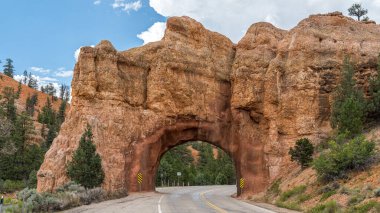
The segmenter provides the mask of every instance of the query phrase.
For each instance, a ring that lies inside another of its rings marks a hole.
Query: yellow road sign
[[[244,188],[245,181],[244,178],[240,178],[240,188]]]
[[[140,173],[138,173],[137,178],[138,183],[141,184],[143,180],[143,175]]]

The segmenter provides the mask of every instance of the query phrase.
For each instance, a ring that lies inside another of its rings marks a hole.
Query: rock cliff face
[[[94,48],[83,47],[76,67],[72,84],[73,98],[69,114],[52,146],[45,156],[45,160],[38,173],[38,191],[50,191],[68,181],[65,168],[77,146],[87,122],[93,127],[94,138],[106,176],[102,187],[109,191],[138,191],[136,175],[141,172],[144,178],[141,188],[145,191],[154,190],[155,177],[160,158],[170,148],[191,140],[203,140],[224,149],[235,161],[237,178],[244,178],[246,185],[242,192],[244,196],[262,191],[280,174],[287,171],[290,163],[287,151],[299,137],[309,137],[315,143],[328,136],[331,129],[329,121],[333,91],[339,80],[344,56],[349,55],[358,66],[356,75],[359,86],[366,88],[368,80],[376,68],[376,59],[380,49],[380,26],[373,23],[360,23],[336,13],[324,15],[314,15],[300,22],[298,26],[288,31],[280,30],[267,23],[258,23],[251,26],[245,36],[237,45],[224,36],[207,30],[199,23],[188,17],[176,17],[168,19],[164,38],[160,41],[118,53],[109,41],[103,41]]]

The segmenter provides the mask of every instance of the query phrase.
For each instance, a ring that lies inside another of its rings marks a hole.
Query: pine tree
[[[46,138],[46,148],[49,149],[53,141],[57,135],[55,128],[55,126],[54,125],[50,125],[49,127],[48,125],[49,130],[47,135]]]
[[[28,87],[32,88],[37,90],[38,88],[38,80],[30,73],[29,72],[28,79],[28,84],[27,82]]]
[[[334,102],[332,107],[331,122],[333,128],[337,128],[339,133],[347,133],[351,137],[358,134],[362,132],[365,115],[365,103],[364,96],[362,91],[356,88],[356,82],[353,77],[354,77],[354,69],[347,56],[344,61],[343,70],[343,75],[340,84],[337,88],[336,93],[334,98]]]
[[[348,10],[350,16],[356,16],[358,21],[362,20],[361,19],[361,17],[365,16],[368,12],[368,10],[363,8],[361,4],[356,3],[352,5]],[[367,17],[366,17],[367,19],[369,18]]]
[[[61,105],[60,105],[57,117],[57,121],[59,126],[64,122],[65,118],[65,113],[67,105],[67,102],[64,100],[62,100]]]
[[[377,75],[375,78],[371,79],[370,84],[369,91],[370,99],[368,100],[367,107],[369,119],[375,119],[379,120],[380,118],[380,53],[378,57]]]
[[[47,98],[45,105],[42,109],[41,113],[38,116],[38,121],[41,123],[49,125],[55,125],[56,123],[56,113],[52,107],[52,106],[51,102],[49,98]]]
[[[312,157],[314,152],[314,148],[310,141],[306,138],[303,138],[296,141],[296,144],[294,148],[290,148],[289,153],[290,156],[291,154],[291,159],[292,161],[296,161],[300,164],[302,168],[305,168],[309,166],[313,159]]]
[[[13,147],[12,152],[4,153],[0,155],[0,179],[24,180],[28,180],[28,175],[32,169],[38,169],[38,168],[42,162],[42,154],[39,150],[39,147],[35,145],[28,145],[28,137],[31,133],[33,129],[33,123],[29,116],[22,112],[16,119],[13,123],[14,124],[13,129],[10,134],[10,139],[11,147]]]
[[[7,61],[6,62],[4,66],[3,65],[4,69],[3,71],[4,73],[4,74],[12,78],[13,78],[14,72],[13,60],[9,58],[5,60]]]
[[[20,96],[22,91],[22,87],[21,80],[18,84],[18,88],[16,94],[16,99],[19,99]]]
[[[41,91],[49,95],[51,95],[53,100],[55,100],[56,90],[53,84],[51,83],[49,83],[49,84],[45,86],[46,87],[41,86]]]
[[[85,131],[80,140],[78,149],[74,153],[72,161],[68,164],[67,171],[67,175],[74,181],[80,184],[86,188],[93,188],[101,185],[104,179],[104,172],[102,168],[100,156],[96,152],[96,148],[93,142],[93,137],[91,127],[88,125]]]
[[[68,101],[70,94],[69,87],[67,85],[63,84],[60,87],[60,93],[59,91],[60,96],[59,96],[61,100]]]
[[[37,172],[36,170],[32,170],[29,175],[28,182],[27,186],[30,188],[36,188],[37,186]]]
[[[217,163],[218,161],[217,169],[218,167],[217,171],[221,171],[218,173],[222,173],[227,179],[227,182],[222,184],[234,184],[236,181],[235,168],[233,162],[233,161],[229,155],[222,150],[220,149],[218,149],[218,156]]]
[[[27,70],[24,70],[23,74],[23,78],[22,78],[21,82],[26,85],[28,84],[28,74]]]
[[[33,122],[27,112],[17,113],[15,104],[15,100],[20,96],[21,92],[20,83],[19,88],[16,93],[12,87],[5,87],[1,96],[0,97],[0,179],[18,180],[22,180],[26,181],[29,177],[28,177],[32,170],[38,170],[42,162],[44,152],[38,145],[30,145],[28,140],[34,129]]]
[[[25,110],[28,115],[32,117],[34,116],[35,108],[36,104],[37,106],[38,101],[38,97],[37,93],[35,93],[31,96],[28,96],[26,100]]]
[[[15,122],[17,117],[15,103],[16,95],[13,88],[9,87],[5,87],[3,90],[3,98],[5,101],[4,105],[5,103],[4,109],[5,107],[6,116],[11,122]]]

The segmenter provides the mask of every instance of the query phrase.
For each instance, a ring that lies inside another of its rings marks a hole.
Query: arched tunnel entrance
[[[236,172],[234,162],[226,152],[221,149],[206,142],[198,141],[192,141],[176,146],[169,150],[161,157],[158,169],[156,173],[156,187],[185,186],[221,185],[236,185]]]
[[[245,179],[245,185],[243,190],[237,186],[237,195],[244,194],[245,190],[250,193],[253,191],[262,191],[266,184],[267,179],[263,178],[266,174],[259,171],[262,167],[260,155],[255,156],[255,153],[247,153],[245,147],[235,141],[231,141],[229,127],[223,123],[204,123],[196,121],[190,121],[178,122],[178,120],[175,124],[155,132],[142,140],[135,143],[131,149],[134,150],[131,157],[128,158],[126,164],[127,177],[125,178],[126,182],[126,187],[129,192],[146,191],[154,191],[156,186],[156,182],[158,175],[160,160],[168,150],[191,141],[202,141],[215,146],[225,151],[226,155],[230,156],[232,162],[234,162],[236,180]],[[251,164],[248,162],[243,162],[247,159],[258,164]],[[143,176],[141,183],[138,181],[138,176]],[[247,144],[248,147],[253,144]],[[242,173],[246,175],[244,177]]]

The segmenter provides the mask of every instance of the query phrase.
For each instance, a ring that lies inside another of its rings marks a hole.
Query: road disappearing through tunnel
[[[273,211],[262,208],[231,197],[232,194],[236,193],[236,185],[217,185],[215,186],[164,187],[162,188],[157,188],[157,192],[139,193],[134,193],[125,198],[98,203],[80,207],[66,211],[69,213],[93,213],[97,212],[108,213],[126,213],[198,213],[273,213]]]

